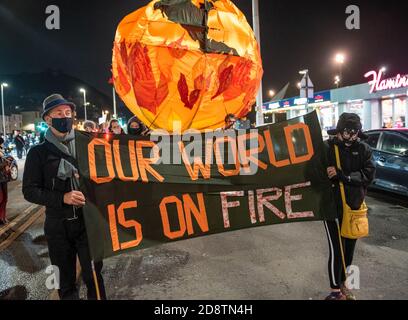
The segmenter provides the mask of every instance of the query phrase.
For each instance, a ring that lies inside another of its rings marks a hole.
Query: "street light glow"
[[[273,90],[269,90],[269,92],[268,92],[270,97],[273,97],[275,95],[275,91]]]
[[[8,84],[6,83],[2,83],[1,86],[4,87],[8,87]]]
[[[79,91],[83,93],[87,92],[86,91],[84,88],[80,88]]]
[[[387,68],[383,66],[380,70],[382,73],[385,73],[387,69],[385,69]]]
[[[297,85],[298,88],[301,88],[301,82],[298,82]]]
[[[345,61],[345,55],[341,53],[337,53],[335,57],[335,59],[336,63],[343,64]]]

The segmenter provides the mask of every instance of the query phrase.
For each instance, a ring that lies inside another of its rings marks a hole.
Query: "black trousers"
[[[328,240],[329,246],[329,252],[328,271],[330,282],[330,287],[333,289],[339,289],[341,284],[346,280],[345,273],[342,260],[341,249],[340,245],[339,232],[336,221],[324,221],[325,228]],[[349,239],[341,237],[345,261],[346,269],[352,264],[356,243],[357,240],[353,239]],[[339,222],[340,231],[341,229],[341,219]]]
[[[23,155],[23,148],[19,149],[21,148],[17,148],[17,155],[18,159],[22,159]]]
[[[79,299],[79,294],[76,285],[76,258],[78,256],[82,272],[82,278],[87,288],[87,298],[90,300],[96,300],[97,296],[90,255],[85,225],[82,215],[75,220],[69,220],[46,217],[44,229],[46,238],[48,243],[49,254],[51,263],[59,268],[59,284],[60,288],[58,292],[61,300],[75,300]],[[103,262],[94,262],[101,299],[106,299],[104,283],[101,273]]]

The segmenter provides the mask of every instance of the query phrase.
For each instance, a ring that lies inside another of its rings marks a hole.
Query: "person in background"
[[[14,143],[16,146],[17,151],[17,155],[18,159],[22,159],[23,155],[23,151],[25,146],[25,142],[24,138],[20,135],[20,131],[17,131],[14,139]]]
[[[117,119],[113,119],[109,122],[108,133],[119,135],[119,134],[123,134],[125,133],[121,126],[120,125],[118,120]]]
[[[130,135],[140,135],[144,136],[149,134],[149,130],[150,131],[140,119],[135,116],[128,121],[127,128],[127,133]]]
[[[222,129],[225,130],[234,129],[234,126],[237,121],[237,119],[235,115],[233,114],[227,114],[224,120],[225,124],[224,128]]]
[[[8,221],[6,218],[6,211],[8,196],[8,191],[7,184],[9,180],[8,177],[9,164],[8,160],[5,159],[5,154],[3,149],[4,139],[0,137],[0,225],[2,225],[8,223]]]
[[[97,132],[97,128],[96,123],[90,120],[86,120],[88,121],[85,121],[83,127],[84,127],[84,131],[91,133]]]

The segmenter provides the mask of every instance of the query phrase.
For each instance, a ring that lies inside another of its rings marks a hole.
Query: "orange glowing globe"
[[[192,128],[200,130],[223,127],[226,114],[232,113],[239,117],[245,116],[251,109],[255,102],[263,72],[260,51],[253,32],[244,15],[230,0],[156,0],[125,17],[118,26],[115,38],[113,50],[112,72],[115,89],[130,110],[152,129],[160,128],[172,132],[178,130],[182,131]]]

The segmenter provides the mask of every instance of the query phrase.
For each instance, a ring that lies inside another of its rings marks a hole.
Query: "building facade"
[[[22,118],[22,129],[26,131],[34,131],[36,130],[36,126],[42,121],[41,116],[39,111],[23,111],[21,112]]]
[[[23,129],[22,128],[22,116],[19,114],[13,114],[9,115],[5,115],[4,117],[5,123],[5,129],[7,134],[11,134],[15,132],[14,131]],[[1,130],[0,131],[3,132],[3,115],[0,115],[0,126]]]
[[[366,72],[365,76],[369,82],[361,84],[318,92],[315,93],[313,98],[309,99],[296,97],[269,103],[265,103],[263,108],[264,114],[268,115],[273,123],[277,113],[285,113],[288,119],[316,110],[323,130],[327,130],[335,127],[339,116],[344,112],[352,112],[358,114],[362,121],[364,130],[376,129],[385,127],[390,128],[408,128],[408,75],[402,76],[399,74],[392,78],[384,79],[383,70]]]

